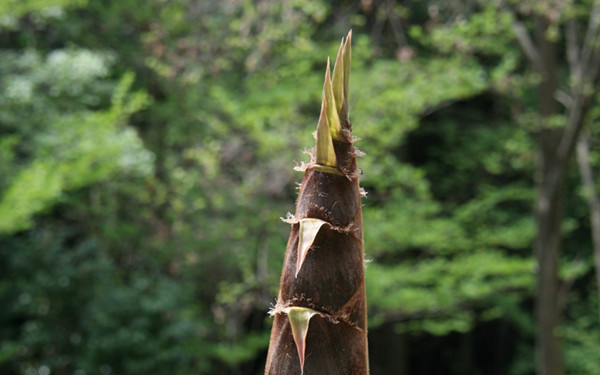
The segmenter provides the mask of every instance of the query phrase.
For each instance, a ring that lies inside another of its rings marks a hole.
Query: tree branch
[[[577,160],[581,178],[585,191],[585,196],[588,202],[590,214],[590,219],[592,242],[594,253],[595,272],[598,285],[598,292],[600,296],[600,201],[598,196],[595,191],[595,186],[592,169],[589,158],[589,130],[582,133],[578,140],[577,147]]]
[[[559,89],[555,92],[554,97],[557,101],[561,103],[565,108],[569,108],[573,105],[573,100],[569,94],[564,91]]]
[[[500,9],[510,14],[514,20],[511,25],[511,27],[515,35],[521,49],[527,58],[536,70],[541,71],[543,70],[543,61],[539,51],[529,33],[523,23],[517,19],[515,11],[508,6],[503,0],[500,0],[499,5]]]
[[[583,75],[588,75],[597,67],[589,66],[593,59],[592,56],[597,54],[598,48],[597,44],[600,19],[600,0],[595,0],[589,18],[587,30],[581,49],[581,62],[583,66],[581,79],[583,79]]]
[[[577,24],[574,19],[570,18],[565,23],[566,45],[567,59],[570,71],[572,76],[578,76],[581,74],[580,57],[580,53],[577,41]]]
[[[528,59],[532,64],[538,71],[542,71],[542,60],[540,54],[538,50],[525,27],[520,21],[515,20],[512,24],[512,29],[523,52]]]
[[[393,6],[394,6],[393,2],[387,0],[386,5],[388,9],[388,19],[396,40],[398,47],[401,47],[407,45],[407,39],[402,26],[402,22],[394,10]]]
[[[571,106],[567,108],[567,122],[565,130],[558,146],[557,153],[559,160],[566,162],[570,156],[572,154],[584,124],[584,117],[586,113],[593,90],[588,90],[586,86],[589,85],[594,88],[597,84],[600,61],[600,0],[595,0],[589,17],[587,30],[579,56],[579,60],[575,63],[577,66],[576,70],[572,72],[574,83],[572,87],[571,96],[573,100]]]

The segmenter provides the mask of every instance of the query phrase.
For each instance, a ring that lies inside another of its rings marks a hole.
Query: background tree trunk
[[[535,306],[538,325],[536,341],[536,362],[538,374],[549,375],[563,375],[563,366],[560,342],[556,332],[560,319],[560,312],[558,304],[559,281],[558,276],[558,260],[561,244],[561,234],[560,230],[563,217],[564,195],[565,161],[558,158],[557,151],[564,130],[548,128],[546,121],[557,112],[557,103],[553,97],[557,87],[556,70],[556,55],[554,43],[547,38],[546,33],[549,22],[545,17],[539,17],[536,28],[536,37],[540,55],[541,82],[538,87],[538,101],[541,126],[538,144],[536,218],[537,234],[534,251],[538,267],[538,279]]]

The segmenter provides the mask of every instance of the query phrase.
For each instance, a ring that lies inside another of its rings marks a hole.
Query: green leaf
[[[344,91],[344,86],[345,82],[344,77],[344,65],[343,56],[344,40],[343,37],[337,55],[333,72],[333,80],[332,78],[333,91],[336,104],[336,109],[340,117],[343,117],[342,112],[345,100]]]
[[[341,129],[341,125],[336,107],[336,103],[333,91],[333,88],[330,75],[330,61],[328,57],[324,86],[323,91],[326,104],[326,111],[329,128],[331,135],[333,139],[340,140],[344,141],[345,139],[342,134]]]
[[[328,118],[326,113],[328,107],[327,102],[325,97],[323,97],[321,112],[317,129],[316,152],[316,163],[320,165],[327,166],[335,168],[337,165],[337,161],[333,145]]]

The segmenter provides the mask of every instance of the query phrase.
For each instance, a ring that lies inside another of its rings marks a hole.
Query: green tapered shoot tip
[[[344,103],[344,72],[343,59],[344,39],[342,39],[337,55],[333,72],[332,84],[333,86],[333,91],[336,104],[336,109],[338,113],[339,117],[344,117],[342,112]]]
[[[351,48],[352,30],[350,30],[346,38],[343,49],[343,82],[344,80],[343,88],[344,86],[343,92],[344,102],[345,114],[347,117],[349,106],[348,108],[349,86],[350,69],[351,61]]]
[[[323,93],[324,98],[326,102],[326,111],[329,127],[331,134],[332,138],[338,140],[345,140],[342,134],[340,121],[338,113],[331,79],[330,74],[330,61],[328,57],[327,64]]]
[[[335,153],[329,124],[327,114],[327,104],[325,98],[323,98],[321,112],[317,129],[316,152],[316,163],[320,165],[336,168],[337,166],[337,161]]]

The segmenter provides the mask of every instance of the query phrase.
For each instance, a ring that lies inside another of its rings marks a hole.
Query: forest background
[[[311,144],[319,112],[324,67],[349,29],[353,29],[353,56],[350,89],[350,117],[365,157],[358,161],[367,198],[363,199],[371,374],[600,374],[600,249],[594,250],[594,214],[600,215],[597,200],[600,157],[598,146],[600,108],[597,96],[598,37],[599,1],[462,1],[142,0],[1,0],[0,5],[0,374],[262,374],[272,321],[267,312],[275,300],[289,226],[279,220],[293,210],[300,175],[292,169],[307,158],[302,151]],[[543,214],[546,181],[559,182],[548,207],[556,207],[555,216]],[[544,371],[544,354],[555,350],[560,364],[551,372]],[[550,315],[538,307],[550,303]]]

